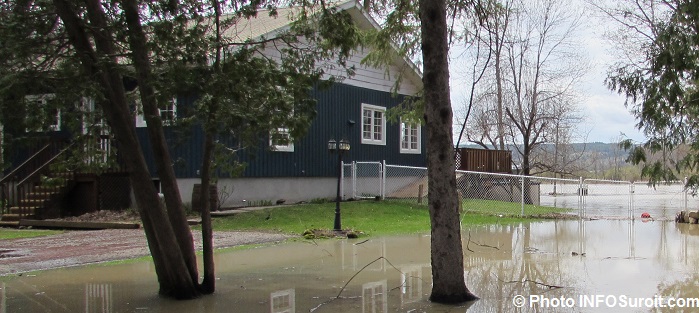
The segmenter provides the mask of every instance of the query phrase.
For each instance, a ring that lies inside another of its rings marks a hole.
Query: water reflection
[[[420,301],[422,300],[423,288],[422,290],[423,283],[422,285],[423,280],[422,275],[423,268],[428,266],[416,265],[414,266],[403,266],[400,268],[401,274],[401,305],[404,306],[404,305]]]
[[[295,313],[295,289],[289,289],[273,292],[270,295],[270,305],[271,303],[270,313]]]
[[[362,313],[388,313],[388,303],[387,299],[388,295],[387,284],[387,280],[383,280],[379,281],[366,283],[362,285]]]
[[[112,305],[112,291],[111,284],[86,284],[85,291],[85,313],[96,313],[98,312],[105,313],[113,312]]]
[[[68,312],[228,312],[232,311],[265,312],[402,312],[465,312],[538,311],[533,308],[518,309],[511,303],[514,296],[574,297],[597,294],[651,297],[657,294],[665,296],[696,296],[699,231],[697,225],[622,220],[606,221],[573,220],[511,225],[492,225],[463,229],[467,287],[483,298],[468,307],[453,308],[430,303],[427,299],[431,289],[431,273],[429,265],[429,236],[417,235],[356,240],[326,240],[313,244],[302,242],[217,254],[218,289],[216,294],[192,301],[178,302],[157,297],[156,278],[149,262],[112,266],[97,266],[46,271],[31,275],[0,278],[0,313],[49,311]],[[573,311],[597,311],[601,309],[587,307]]]

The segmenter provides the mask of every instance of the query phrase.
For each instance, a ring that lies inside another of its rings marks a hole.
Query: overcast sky
[[[588,74],[584,77],[579,89],[581,96],[579,103],[579,108],[585,120],[580,126],[578,131],[583,134],[587,134],[587,142],[614,142],[622,133],[627,137],[637,141],[643,141],[645,137],[635,126],[637,122],[634,117],[624,105],[625,98],[609,90],[604,83],[610,65],[614,61],[609,45],[603,38],[604,23],[597,19],[591,17],[585,19],[581,28],[578,33],[580,45],[587,55],[590,66]],[[469,84],[464,81],[463,74],[459,73],[459,60],[452,59],[451,68],[452,103],[456,114],[463,108],[463,99],[468,96],[468,87],[462,87]]]

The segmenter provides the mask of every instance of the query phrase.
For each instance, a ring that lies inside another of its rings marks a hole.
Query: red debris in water
[[[651,215],[649,213],[645,212],[641,214],[641,218],[651,218]]]

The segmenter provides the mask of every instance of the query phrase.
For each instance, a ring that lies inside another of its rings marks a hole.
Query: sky
[[[578,103],[580,112],[583,116],[584,120],[578,129],[581,138],[588,138],[580,141],[609,143],[617,141],[621,134],[635,141],[642,141],[646,138],[635,126],[637,122],[635,118],[624,104],[626,98],[610,90],[604,84],[609,68],[614,61],[612,52],[610,54],[611,45],[602,37],[606,25],[598,19],[590,17],[584,20],[582,25],[578,32],[578,41],[588,58],[589,70],[587,74],[582,80],[579,86],[580,99]],[[462,86],[469,85],[463,81],[463,74],[459,74],[459,61],[452,58],[451,93],[455,116],[459,110],[463,110],[463,99],[468,96],[469,89]]]
[[[580,42],[587,54],[592,66],[582,82],[583,94],[584,96],[580,104],[582,111],[585,116],[585,122],[581,125],[581,129],[589,131],[587,142],[612,142],[622,133],[627,137],[636,141],[642,141],[646,138],[635,126],[637,121],[628,108],[624,105],[625,97],[608,89],[604,82],[608,72],[615,60],[609,43],[604,40],[602,31],[604,24],[597,19],[589,19],[584,27]]]

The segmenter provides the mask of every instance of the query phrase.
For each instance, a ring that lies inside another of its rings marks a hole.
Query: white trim
[[[386,145],[386,107],[385,107],[362,103],[361,108],[361,117],[362,121],[360,130],[361,142],[363,144],[382,145]],[[365,111],[370,112],[369,116],[365,116]],[[376,113],[380,113],[380,117],[378,119]]]
[[[129,109],[133,109],[134,123],[136,128],[148,127],[144,117],[142,104],[141,103],[140,95],[137,88],[132,91],[127,93],[127,100],[129,103]],[[133,108],[130,107],[133,106]]]
[[[401,154],[421,154],[421,125],[418,123],[406,123],[401,120],[400,126],[400,135],[399,146]],[[412,134],[405,134],[407,128],[409,130],[412,132],[412,130],[416,130],[415,142],[412,141]],[[408,147],[404,147],[404,142]],[[405,141],[407,135],[408,141]]]
[[[269,144],[272,151],[283,152],[294,152],[294,143],[289,133],[289,129],[284,127],[280,127],[270,131],[269,140]],[[278,135],[287,137],[289,141],[287,144],[275,144],[273,137],[275,133]]]
[[[164,126],[167,126],[175,124],[174,123],[177,119],[177,98],[173,97],[169,103],[167,103],[167,107],[162,109],[159,108],[159,115]],[[172,112],[172,117],[171,119],[167,119],[163,118],[163,113],[167,113],[168,112]]]
[[[96,111],[95,106],[95,102],[94,98],[90,97],[82,97],[81,102],[81,107],[83,112],[82,119],[81,128],[83,136],[89,132],[89,128],[94,119],[94,114]]]
[[[147,123],[144,116],[143,109],[139,94],[135,93],[136,98],[133,99],[133,105],[135,110],[134,114],[135,122],[135,127],[139,128],[142,127],[147,127]],[[162,109],[158,108],[158,114],[161,119],[163,126],[168,126],[173,125],[173,123],[177,118],[177,98],[174,96],[168,104],[173,112],[173,120],[167,120],[162,118],[163,111],[169,111],[171,110]]]

